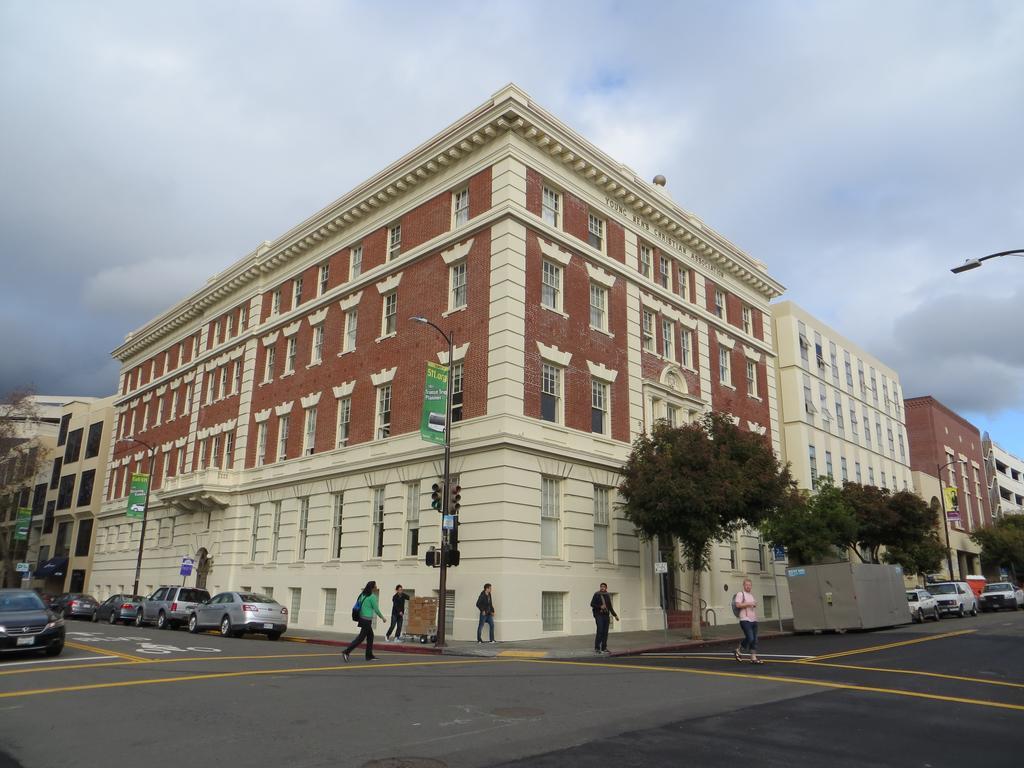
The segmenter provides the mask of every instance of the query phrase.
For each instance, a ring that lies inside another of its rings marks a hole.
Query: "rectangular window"
[[[280,315],[282,294],[280,287],[272,293],[271,302],[271,315]]]
[[[852,391],[853,385],[853,380],[852,367],[849,352],[844,352],[844,365],[847,385]]]
[[[671,277],[671,261],[665,256],[659,256],[659,267],[658,282],[663,288],[670,289]]]
[[[418,556],[419,533],[420,523],[419,519],[420,513],[420,486],[418,482],[408,484],[406,488],[406,502],[407,534],[406,556]]]
[[[608,289],[598,283],[590,282],[590,323],[591,327],[604,331],[608,330],[607,319],[607,305]]]
[[[750,360],[746,360],[746,367],[747,394],[751,397],[758,397],[757,379],[756,370],[756,364]]]
[[[350,352],[355,350],[356,346],[358,322],[358,310],[354,308],[347,311],[345,322],[345,334],[343,342],[343,352]]]
[[[728,386],[732,386],[730,366],[730,350],[723,346],[719,346],[719,365],[720,383]]]
[[[257,443],[256,466],[263,466],[266,460],[267,440],[267,422],[262,422],[258,424],[257,435]]]
[[[264,379],[264,384],[273,380],[276,358],[276,347],[272,345],[266,348]]]
[[[346,397],[339,400],[338,411],[338,421],[336,447],[340,448],[348,444],[351,416],[351,397]]]
[[[846,457],[841,457],[841,479],[844,484],[849,481],[848,474],[848,465]]]
[[[82,472],[76,504],[77,507],[89,506],[91,504],[96,470],[92,469]]]
[[[235,363],[234,372],[234,378],[232,388],[232,394],[238,394],[240,391],[243,371],[242,368],[242,363],[240,360]]]
[[[250,562],[255,561],[257,553],[258,539],[260,516],[260,504],[254,504],[252,508],[253,509],[250,534],[249,558]]]
[[[542,365],[541,398],[541,420],[557,423],[561,423],[561,382],[562,372],[560,368],[546,362]]]
[[[464,367],[462,362],[458,362],[451,368],[452,384],[452,394],[451,417],[453,423],[463,420],[464,374]]]
[[[213,402],[215,398],[216,380],[216,373],[212,372],[206,376],[207,386],[207,394],[206,403],[209,404]],[[143,432],[146,428],[145,423],[148,418],[148,405],[144,408],[143,423]]]
[[[324,596],[324,607],[323,624],[327,626],[334,626],[337,600],[337,590],[334,588],[326,588],[323,590]]]
[[[80,520],[78,528],[74,553],[75,557],[88,556],[90,549],[94,519],[88,518]]]
[[[223,399],[227,393],[227,381],[229,376],[228,365],[221,366],[220,372],[218,390],[218,399]]]
[[[826,474],[829,480],[832,481],[834,480],[833,466],[832,459],[832,455],[831,451],[825,451],[826,469]]]
[[[198,456],[197,465],[199,470],[204,470],[207,465],[207,451],[208,439],[202,439],[197,442],[197,450]]]
[[[642,311],[642,349],[653,354],[655,350],[654,313],[646,309]]]
[[[294,373],[296,365],[297,355],[297,336],[293,336],[288,339],[287,346],[287,353],[284,373],[287,374]]]
[[[605,224],[604,220],[590,212],[588,215],[588,244],[598,250],[603,250],[604,240],[604,230]]]
[[[305,559],[307,550],[307,535],[309,516],[309,497],[299,498],[298,542],[297,549],[297,560],[301,561]]]
[[[670,360],[674,360],[674,343],[675,329],[674,324],[671,320],[662,319],[662,334],[663,356]]]
[[[561,293],[560,288],[562,268],[558,265],[552,262],[546,260],[542,262],[542,278],[541,301],[541,305],[561,312]]]
[[[401,239],[402,235],[401,224],[395,224],[388,228],[388,261],[398,258],[401,252]]]
[[[689,270],[679,267],[678,270],[678,277],[677,292],[680,298],[684,301],[689,301]]]
[[[558,192],[544,185],[542,195],[542,218],[546,223],[555,228],[559,227],[560,213],[560,196]]]
[[[453,208],[454,226],[458,227],[467,223],[469,219],[469,193],[468,189],[463,189],[453,193]]]
[[[725,319],[725,295],[723,291],[715,289],[714,296],[714,313],[717,317]]]
[[[290,594],[290,604],[289,623],[298,623],[301,606],[301,602],[302,588],[289,588]]]
[[[397,327],[397,292],[393,291],[383,296],[383,306],[382,317],[381,336],[384,337],[396,333]]]
[[[467,265],[464,261],[453,265],[449,267],[450,281],[450,302],[449,309],[452,310],[467,306]]]
[[[376,487],[374,493],[372,527],[372,548],[373,556],[377,558],[383,558],[384,532],[384,515],[385,489],[382,487]]]
[[[221,463],[222,435],[216,435],[213,439],[211,461],[210,460],[211,465],[221,469]]]
[[[247,328],[248,322],[248,306],[244,304],[239,308],[239,324],[238,322],[239,332],[243,331]]]
[[[596,379],[592,379],[592,432],[596,434],[607,435],[609,426],[608,413],[608,396],[609,386],[606,382]]]
[[[684,367],[693,368],[692,337],[692,333],[688,328],[683,328],[681,332],[681,362]]]
[[[56,510],[62,510],[67,509],[71,507],[76,476],[74,475],[62,476],[60,480],[57,499]]]
[[[814,445],[808,445],[808,454],[809,460],[811,481],[812,489],[816,489],[818,482],[818,473],[816,459],[816,449]]]
[[[390,436],[391,422],[391,408],[392,388],[391,384],[386,384],[378,388],[377,409],[377,428],[376,433],[377,439],[384,439]]]
[[[542,624],[542,631],[549,632],[559,632],[564,630],[564,593],[558,592],[542,592],[541,598],[542,600],[541,610]]]
[[[342,551],[342,527],[344,500],[344,493],[335,493],[333,496],[333,519],[332,524],[331,557],[334,559],[340,559]]]
[[[287,459],[287,446],[290,416],[284,415],[279,418],[279,430],[278,439],[277,462]]]
[[[652,248],[648,245],[641,243],[639,247],[639,268],[640,274],[646,278],[650,279],[653,257],[653,253]]]
[[[187,470],[186,461],[186,448],[181,446],[178,450],[177,459],[177,466],[176,475],[184,474]]]
[[[65,466],[78,461],[80,457],[83,434],[83,429],[79,428],[72,431],[67,435],[63,462]]]
[[[872,466],[869,466],[868,470],[868,474],[869,484],[874,486],[875,482],[874,470]]]
[[[324,327],[322,324],[314,327],[313,332],[313,341],[311,353],[311,364],[318,364],[322,362],[324,335]]]
[[[169,420],[173,420],[178,415],[177,411],[179,391],[176,389],[172,391],[171,406],[169,416]]]
[[[594,485],[594,560],[600,562],[607,562],[611,559],[609,554],[610,494],[610,488]]]
[[[541,477],[541,556],[556,558],[560,556],[560,482],[555,478]]]
[[[317,406],[311,406],[305,410],[305,421],[304,438],[303,455],[313,455],[315,452],[316,436],[317,414]]]
[[[744,332],[749,335],[753,335],[752,313],[752,309],[748,307],[742,307],[742,325]]]
[[[278,558],[280,538],[280,527],[282,508],[282,501],[274,501],[272,529],[271,556],[271,561],[275,562]]]
[[[329,262],[325,261],[319,266],[318,277],[318,295],[322,295],[327,292],[329,288],[330,266]]]
[[[860,462],[855,462],[855,480],[857,484],[862,484],[862,477],[861,466]]]
[[[299,306],[302,302],[303,282],[303,278],[300,276],[294,279],[293,288],[293,300],[292,307],[294,308]]]
[[[352,247],[350,254],[350,279],[355,279],[361,275],[362,270],[363,248],[362,244]]]

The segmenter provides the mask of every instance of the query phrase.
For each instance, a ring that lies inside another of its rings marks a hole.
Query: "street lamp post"
[[[125,442],[134,442],[144,446],[150,453],[149,469],[142,521],[133,589],[132,594],[138,595],[140,577],[148,515],[150,494],[155,466],[156,450],[147,443],[135,437],[130,436],[121,439]]]
[[[1006,251],[995,253],[978,258],[970,259],[966,260],[963,264],[950,269],[952,273],[957,274],[977,268],[982,266],[982,262],[995,258],[1010,255],[1015,255],[1024,256],[1024,249],[1014,249]]]
[[[947,553],[947,564],[950,580],[954,580],[949,531],[949,522],[945,502],[944,488],[942,478],[942,471],[947,467],[957,464],[965,464],[964,460],[955,460],[942,465],[937,465],[937,475],[940,486],[940,496]]]
[[[440,552],[440,569],[437,632],[436,647],[444,647],[446,643],[447,573],[449,553],[448,540],[448,533],[444,528],[444,520],[449,511],[451,495],[450,472],[452,399],[453,381],[452,375],[454,343],[454,332],[446,333],[438,326],[427,318],[420,316],[412,316],[410,320],[431,326],[444,338],[448,346],[448,367],[444,439],[443,478],[444,491],[442,495],[442,532]]]

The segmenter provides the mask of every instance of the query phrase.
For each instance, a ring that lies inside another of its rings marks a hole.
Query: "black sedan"
[[[33,590],[9,589],[0,589],[0,653],[27,651],[42,651],[51,656],[59,655],[64,648],[65,634],[64,621],[46,608],[39,596]]]
[[[92,622],[105,621],[112,625],[122,622],[126,624],[133,623],[140,606],[145,598],[128,594],[115,594],[94,608],[92,616]]]

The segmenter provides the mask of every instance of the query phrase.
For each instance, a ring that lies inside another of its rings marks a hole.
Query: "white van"
[[[950,581],[928,584],[926,589],[937,599],[939,610],[944,614],[954,614],[962,617],[968,614],[975,617],[978,613],[978,602],[974,593],[968,584],[962,581]]]

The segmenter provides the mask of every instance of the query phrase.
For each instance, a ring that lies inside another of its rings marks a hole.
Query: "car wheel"
[[[940,621],[942,617],[941,611],[936,607],[934,611],[934,617],[933,617],[936,622]]]
[[[94,610],[92,614],[91,620],[93,623],[97,623],[99,621],[98,610]]]
[[[970,613],[972,617],[974,617],[978,615],[978,608],[976,603],[972,608]]]
[[[913,623],[923,623],[924,619],[923,612],[922,608],[918,608],[913,617]]]
[[[62,641],[58,643],[48,646],[45,651],[46,656],[54,657],[60,655],[64,647],[64,642]]]
[[[233,633],[230,620],[228,616],[224,616],[220,624],[220,632],[221,636],[226,637],[231,637]]]
[[[962,618],[965,616],[965,612],[963,604],[962,603],[959,607],[958,612],[958,617]]]
[[[168,629],[168,623],[164,612],[162,610],[158,615],[156,625],[158,629],[163,630]]]
[[[143,613],[140,609],[136,614],[134,621],[135,627],[139,627],[143,626]]]
[[[118,614],[115,610],[110,612],[108,620],[110,625],[116,625],[118,620]]]
[[[189,616],[188,625],[188,631],[193,634],[199,633],[199,627],[196,613]]]
[[[266,634],[269,641],[275,641],[279,640],[281,636],[281,632],[270,632]]]

